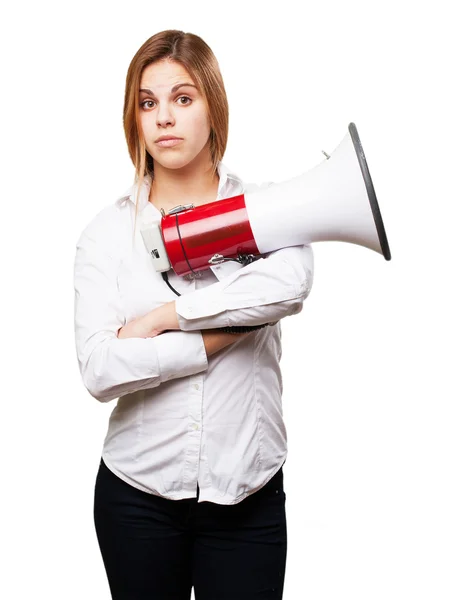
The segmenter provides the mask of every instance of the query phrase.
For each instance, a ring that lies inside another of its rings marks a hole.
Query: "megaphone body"
[[[306,173],[284,182],[272,184],[264,189],[201,205],[181,205],[162,215],[161,223],[143,223],[140,232],[157,271],[166,271],[172,267],[176,274],[181,275],[202,270],[226,260],[244,261],[251,257],[286,247],[325,241],[340,241],[366,247],[383,255],[386,260],[391,259],[387,237],[367,163],[355,125],[351,123],[347,134],[333,153],[317,166]]]

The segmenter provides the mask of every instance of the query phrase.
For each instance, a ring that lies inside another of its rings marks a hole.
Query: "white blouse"
[[[92,397],[103,403],[119,398],[110,415],[102,453],[104,463],[121,479],[142,491],[175,500],[196,497],[199,484],[199,502],[212,502],[225,505],[237,503],[264,486],[281,467],[287,457],[287,438],[282,409],[281,342],[281,318],[299,313],[313,283],[313,253],[310,245],[285,248],[266,254],[247,266],[230,261],[203,271],[199,279],[179,276],[171,269],[168,273],[170,283],[182,296],[176,296],[153,266],[140,234],[138,219],[134,248],[132,241],[136,200],[140,218],[150,210],[159,222],[162,214],[148,201],[150,182],[147,178],[137,200],[135,184],[113,203],[102,209],[83,230],[77,242],[74,266],[74,322],[77,357],[83,383]],[[117,338],[117,330],[130,321],[174,299],[181,330],[166,331],[154,338]],[[233,325],[254,325],[268,322],[277,323],[255,331],[207,358],[200,330]],[[220,162],[217,200],[251,192],[270,184],[246,184]]]

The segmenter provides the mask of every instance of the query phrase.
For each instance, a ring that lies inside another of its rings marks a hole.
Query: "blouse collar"
[[[235,185],[236,183],[241,185],[243,192],[243,181],[234,173],[220,160],[217,167],[219,176],[218,194],[218,198],[223,198],[228,197],[230,191],[225,189],[229,181]],[[139,212],[148,205],[148,199],[151,186],[151,181],[149,177],[145,175],[140,191],[138,201],[138,210]],[[138,185],[136,183],[127,189],[125,193],[118,198],[116,202],[123,202],[129,199],[134,204],[136,204],[137,189]],[[156,207],[153,208],[158,212]]]

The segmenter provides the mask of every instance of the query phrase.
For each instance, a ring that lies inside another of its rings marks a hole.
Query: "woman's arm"
[[[93,397],[101,402],[108,402],[122,396],[144,389],[156,387],[167,381],[196,374],[208,370],[208,361],[205,346],[201,332],[169,331],[152,339],[143,339],[135,335],[125,339],[119,339],[117,334],[125,324],[125,314],[117,284],[117,264],[119,259],[108,253],[107,239],[102,241],[103,229],[94,231],[87,229],[78,240],[74,268],[74,322],[76,351],[80,373],[85,387]]]
[[[280,249],[246,266],[218,282],[183,295],[172,301],[164,304],[145,315],[150,337],[166,330],[201,331],[230,326],[252,326],[278,321],[283,318],[301,312],[304,300],[308,297],[313,283],[314,267],[313,251],[311,245],[305,245]]]
[[[117,336],[119,339],[132,338],[154,338],[165,331],[157,324],[163,322],[164,316],[170,317],[174,320],[169,323],[174,325],[176,316],[174,309],[174,303],[168,303],[151,311],[145,315],[129,322],[119,329]],[[224,333],[218,330],[211,329],[201,332],[207,357],[232,344],[242,337],[248,335],[250,332],[236,334]],[[175,325],[174,327],[166,327],[166,329],[176,329]]]
[[[180,329],[186,331],[233,326],[250,326],[279,321],[285,317],[301,312],[303,303],[310,293],[313,282],[313,251],[311,245],[302,245],[283,248],[272,252],[241,268],[234,273],[209,286],[179,296],[174,301]]]
[[[224,333],[217,330],[209,330],[205,331],[201,331],[206,352],[208,357],[213,354],[217,352],[223,348],[228,346],[234,343],[239,339],[248,336],[251,332],[240,333],[238,334]]]

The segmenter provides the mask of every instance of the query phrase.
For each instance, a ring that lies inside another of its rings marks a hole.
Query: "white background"
[[[288,433],[289,454],[284,470],[287,501],[288,545],[284,600],[419,600],[449,599],[448,385],[447,380],[447,250],[448,160],[447,25],[442,2],[291,2],[266,2],[21,2],[2,9],[1,24],[2,267],[2,480],[1,541],[3,558],[0,596],[9,600],[30,598],[107,600],[110,595],[93,525],[93,489],[108,418],[115,403],[99,404],[83,387],[76,360],[73,325],[73,264],[76,240],[89,219],[131,186],[133,174],[121,122],[126,71],[134,54],[146,39],[167,28],[199,34],[211,47],[220,63],[230,105],[230,134],[224,162],[246,181],[284,181],[315,166],[341,142],[351,121],[357,125],[377,194],[392,253],[391,262],[364,247],[332,242],[315,244],[315,283],[301,313],[283,321],[284,416]]]

